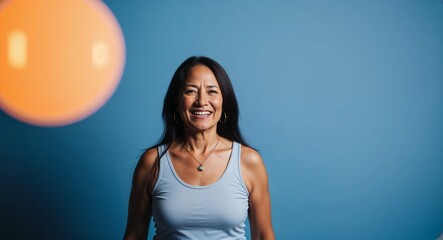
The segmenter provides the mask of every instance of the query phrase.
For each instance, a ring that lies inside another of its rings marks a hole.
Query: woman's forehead
[[[219,87],[218,81],[217,80],[213,72],[207,67],[203,65],[197,65],[191,69],[188,77],[186,81],[185,85],[192,85],[201,86],[202,84],[205,86],[214,86]]]

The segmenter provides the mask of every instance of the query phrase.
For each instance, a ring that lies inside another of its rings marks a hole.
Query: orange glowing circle
[[[98,110],[111,96],[118,85],[124,68],[125,56],[124,40],[120,27],[113,14],[101,0],[16,0],[0,1],[0,108],[10,115],[24,122],[41,126],[59,126],[69,124],[81,120]]]

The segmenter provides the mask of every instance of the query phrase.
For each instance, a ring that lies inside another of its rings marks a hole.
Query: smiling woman
[[[275,239],[271,221],[270,197],[266,170],[260,155],[245,142],[238,126],[239,111],[235,94],[228,76],[222,67],[212,59],[205,57],[192,57],[184,61],[175,72],[164,100],[163,115],[165,126],[164,134],[159,144],[150,148],[142,155],[134,172],[132,189],[129,204],[128,221],[124,239],[146,239],[151,215],[155,223],[155,239],[245,239],[245,219],[249,217],[252,239]]]
[[[214,75],[210,69],[203,65],[198,65],[191,69],[187,82],[185,85],[182,97],[180,98],[179,107],[180,115],[186,125],[185,130],[190,132],[185,134],[192,134],[192,131],[200,131],[206,129],[217,127],[217,123],[221,116],[223,100],[218,83]]]

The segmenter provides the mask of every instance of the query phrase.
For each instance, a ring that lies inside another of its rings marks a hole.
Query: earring
[[[176,113],[177,113],[176,111],[173,115],[173,119],[175,123],[176,122],[178,124],[182,123],[176,119]]]
[[[226,112],[223,112],[223,114],[219,121],[219,122],[223,124],[224,123],[225,123],[227,119],[227,115]],[[224,116],[224,118],[222,121],[222,117]]]

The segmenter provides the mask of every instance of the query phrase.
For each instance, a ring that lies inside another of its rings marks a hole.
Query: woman
[[[239,111],[236,98],[228,75],[218,63],[208,57],[190,57],[181,64],[173,76],[164,100],[163,113],[165,128],[163,137],[159,144],[147,150],[141,157],[134,172],[133,181],[129,204],[128,218],[125,239],[147,239],[148,227],[152,215],[156,230],[155,239],[245,239],[245,218],[249,218],[252,239],[275,239],[271,222],[270,198],[267,175],[265,167],[259,154],[245,143],[238,126]]]

